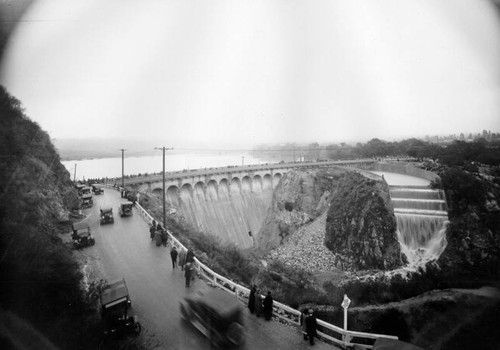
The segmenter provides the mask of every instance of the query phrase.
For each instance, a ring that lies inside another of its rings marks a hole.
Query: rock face
[[[325,245],[334,252],[347,258],[346,264],[357,269],[392,269],[402,265],[399,246],[396,236],[396,223],[391,204],[387,185],[383,182],[367,178],[360,174],[352,172],[348,172],[341,174],[335,174],[331,201],[326,224]]]
[[[289,237],[298,228],[316,218],[324,209],[326,204],[324,198],[322,198],[323,193],[317,187],[315,172],[291,171],[284,175],[274,192],[271,206],[264,220],[262,228],[257,237],[257,247],[267,250],[275,248],[284,243]]]
[[[306,224],[323,218],[321,225],[325,222],[323,214],[327,215],[324,245],[332,252],[328,256],[320,249],[325,269],[328,265],[346,270],[359,269],[391,269],[402,265],[399,246],[396,236],[396,223],[391,204],[387,185],[382,182],[369,179],[356,172],[339,168],[332,168],[324,170],[296,171],[290,172],[284,175],[274,193],[271,206],[257,240],[258,247],[265,250],[279,248],[279,253],[272,256],[286,262],[301,256],[300,248],[309,257],[311,246],[300,247],[310,241],[295,236],[305,234],[302,229]],[[290,239],[292,244],[287,244]]]

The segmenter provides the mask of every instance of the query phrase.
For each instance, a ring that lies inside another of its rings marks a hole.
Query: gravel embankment
[[[324,246],[326,218],[326,212],[312,222],[302,227],[295,232],[285,244],[274,250],[265,258],[270,261],[279,261],[293,267],[303,269],[308,271],[323,272],[329,272],[336,269],[336,256]]]

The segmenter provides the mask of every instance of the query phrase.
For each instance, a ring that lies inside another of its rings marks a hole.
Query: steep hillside
[[[20,102],[8,94],[3,87],[0,87],[0,214],[1,218],[0,259],[2,289],[0,287],[0,308],[10,311],[29,322],[62,348],[71,348],[79,339],[87,328],[90,311],[80,289],[80,275],[78,265],[71,259],[71,253],[63,244],[57,235],[62,229],[69,230],[67,225],[69,209],[79,204],[68,173],[60,162],[59,157],[47,134],[40,127],[25,116]]]
[[[396,224],[389,197],[387,185],[382,182],[367,178],[356,172],[338,168],[333,168],[306,172],[293,171],[284,175],[274,193],[272,203],[257,241],[261,249],[272,249],[284,245],[297,230],[327,211],[324,239],[324,244],[331,252],[323,265],[349,270],[378,268],[376,269],[391,269],[402,265],[399,247],[396,236]],[[282,250],[273,256],[286,256]],[[294,241],[300,242],[300,237],[295,237]]]

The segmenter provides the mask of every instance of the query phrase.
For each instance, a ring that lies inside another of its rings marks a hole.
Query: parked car
[[[114,221],[113,212],[111,207],[106,207],[104,208],[100,208],[100,224],[113,223]]]
[[[243,317],[241,305],[234,295],[222,290],[213,288],[207,291],[187,296],[180,303],[181,318],[185,321],[190,323],[209,339],[212,345],[217,347],[234,346],[239,346],[243,344],[245,340],[245,334],[242,321]]]
[[[113,318],[120,317],[127,313],[128,309],[131,307],[131,301],[127,285],[124,278],[110,282],[103,290],[100,295],[101,313],[102,318]]]
[[[82,198],[82,202],[81,206],[84,210],[86,208],[90,208],[93,206],[93,202],[92,195],[90,194],[83,194],[81,200]]]
[[[131,301],[128,289],[124,278],[109,283],[102,291],[100,295],[101,313],[106,325],[105,335],[109,336],[112,335],[139,334],[142,328],[137,316],[128,316],[128,311],[131,306]]]
[[[91,187],[85,186],[79,191],[81,197],[83,197],[85,195],[92,195],[92,191]]]
[[[97,195],[105,193],[104,192],[104,191],[102,187],[102,185],[98,184],[92,184],[92,190],[93,194]]]
[[[132,207],[133,209],[134,204],[131,202],[124,202],[122,203],[121,203],[118,210],[121,217],[128,216],[132,216],[133,214]]]
[[[73,244],[73,248],[78,249],[89,246],[93,246],[95,244],[95,240],[91,234],[91,228],[86,222],[80,222],[73,224],[73,231],[72,236]]]

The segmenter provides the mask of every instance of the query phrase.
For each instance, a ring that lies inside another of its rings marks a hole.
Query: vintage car
[[[86,187],[86,185],[84,184],[79,184],[81,183],[75,185],[75,186],[79,195],[81,195],[81,193],[82,189]]]
[[[133,214],[132,207],[133,209],[134,204],[131,202],[125,202],[121,203],[118,209],[119,213],[121,217],[128,216],[132,216]]]
[[[100,208],[100,224],[113,223],[114,221],[113,212],[111,207],[103,207],[105,208]]]
[[[79,190],[80,197],[81,196],[88,195],[88,194],[92,195],[92,191],[91,187],[85,186]]]
[[[124,278],[110,282],[103,290],[100,295],[101,313],[102,318],[113,318],[122,316],[126,314],[128,310],[131,305],[131,301],[128,289]]]
[[[97,195],[105,193],[104,192],[104,191],[101,185],[99,184],[93,184],[91,185],[93,194]]]
[[[214,288],[206,291],[196,293],[186,297],[180,303],[181,318],[185,321],[190,323],[209,339],[212,345],[217,347],[234,346],[239,346],[243,344],[245,340],[245,335],[242,321],[243,317],[241,306],[236,297],[223,290]]]
[[[93,204],[92,194],[83,194],[81,200],[82,198],[82,202],[81,206],[84,210],[86,208],[90,208],[94,205]]]
[[[95,240],[91,234],[91,230],[89,225],[84,222],[81,222],[73,224],[73,229],[72,238],[73,248],[78,249],[89,246],[93,246],[95,244]]]

